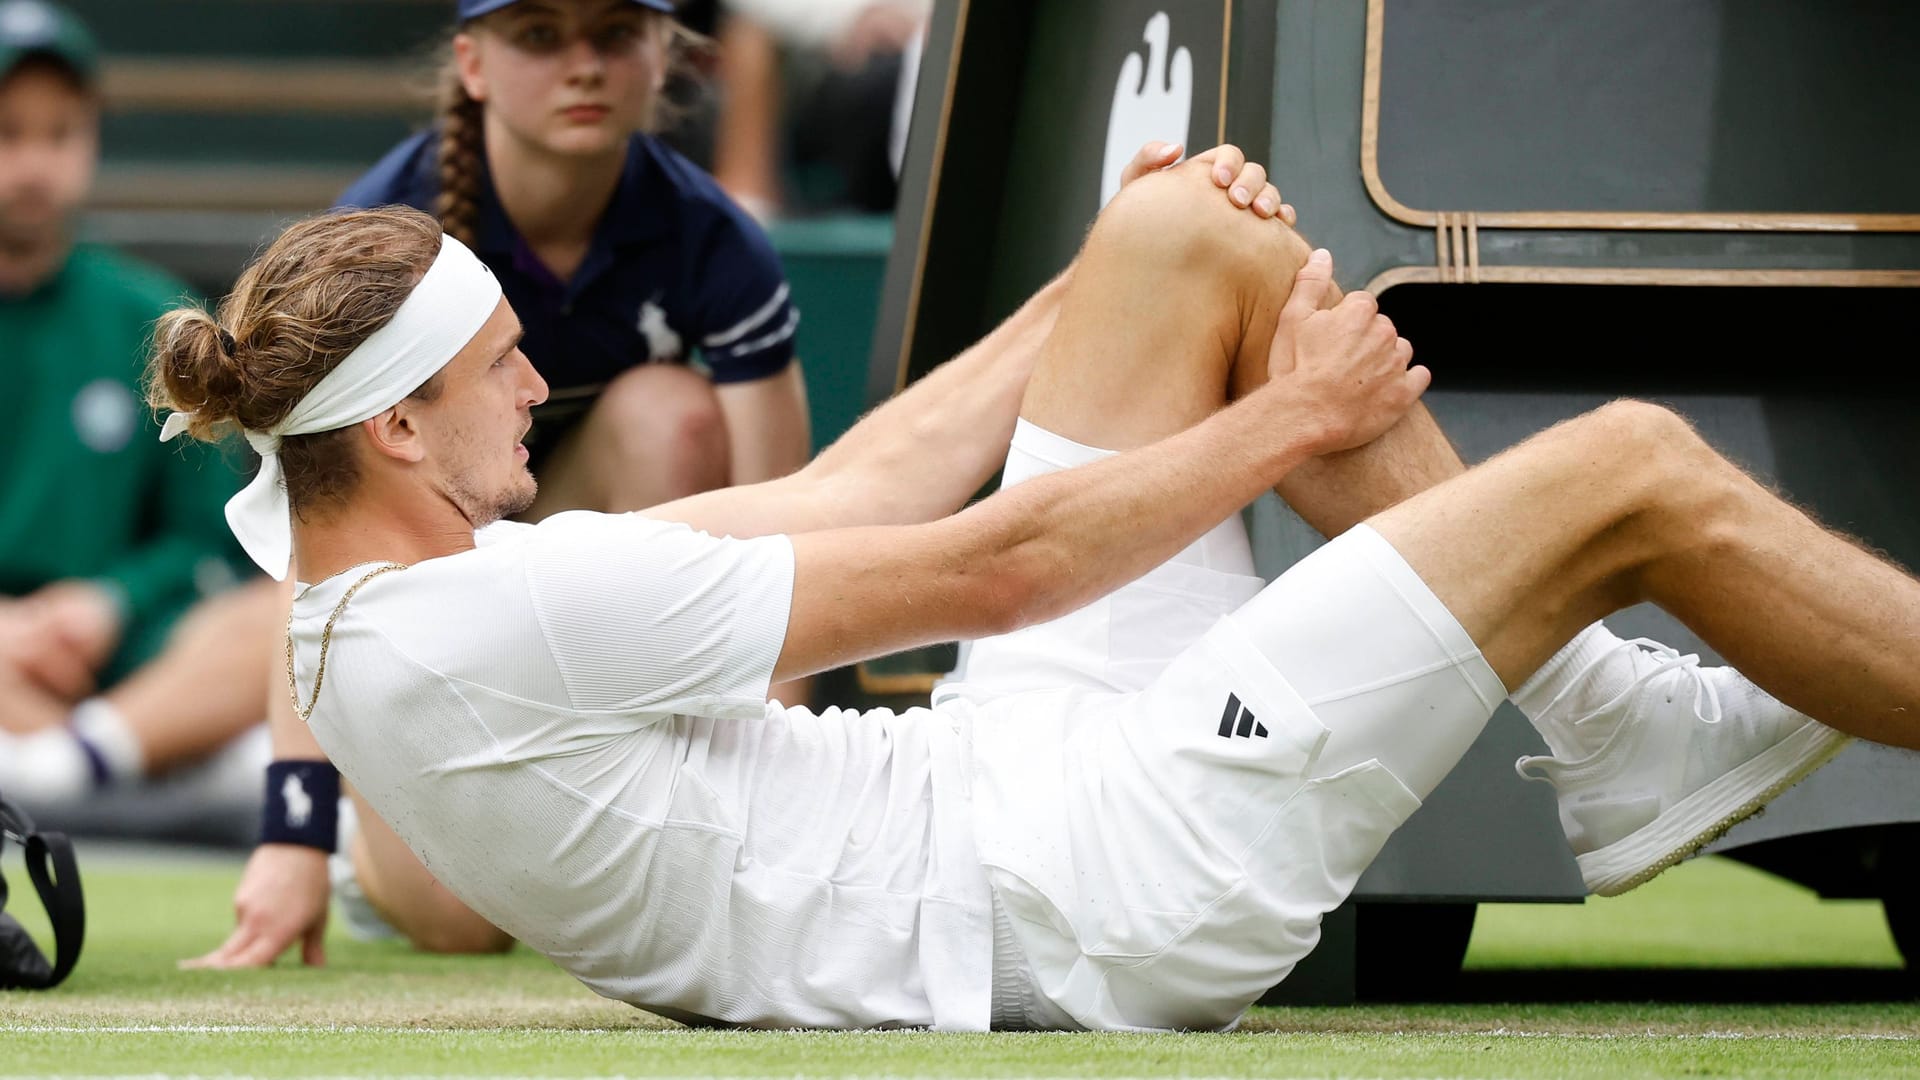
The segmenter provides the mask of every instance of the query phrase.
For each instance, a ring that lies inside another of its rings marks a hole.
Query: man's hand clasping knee
[[[1414,348],[1379,310],[1372,294],[1358,290],[1322,311],[1333,289],[1333,259],[1325,249],[1316,249],[1298,274],[1279,321],[1267,358],[1270,386],[1298,396],[1323,429],[1327,451],[1350,449],[1372,441],[1400,420],[1431,384],[1431,374],[1424,366],[1410,365]]]

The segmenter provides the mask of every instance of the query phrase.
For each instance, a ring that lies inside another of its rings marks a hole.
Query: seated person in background
[[[631,510],[704,490],[774,478],[804,465],[812,442],[795,339],[800,317],[768,238],[706,174],[655,137],[664,86],[683,37],[667,0],[461,0],[441,83],[442,113],[435,127],[406,139],[346,190],[338,206],[364,208],[402,203],[433,214],[489,266],[524,319],[526,353],[554,390],[527,441],[543,490],[530,521],[562,509]]]
[[[75,798],[104,783],[159,773],[203,757],[261,721],[274,633],[274,595],[267,582],[240,588],[220,505],[238,486],[239,476],[213,451],[182,452],[156,444],[157,427],[139,399],[141,362],[153,321],[188,291],[181,283],[111,251],[73,242],[76,213],[88,192],[97,162],[99,114],[96,53],[86,29],[70,12],[36,0],[0,1],[0,362],[12,394],[9,420],[0,426],[0,791],[29,804]]]

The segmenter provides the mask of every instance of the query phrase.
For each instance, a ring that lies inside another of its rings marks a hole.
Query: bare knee
[[[592,460],[580,463],[606,479],[599,486],[608,490],[611,504],[603,509],[633,509],[652,501],[674,498],[726,485],[729,474],[728,433],[717,395],[708,379],[685,368],[650,364],[625,373],[607,386],[594,406],[590,422],[596,428]],[[617,489],[626,477],[646,491],[624,492]]]
[[[1633,509],[1646,514],[1649,524],[1664,528],[1663,544],[1684,543],[1689,547],[1710,546],[1734,534],[1752,495],[1759,491],[1741,470],[1715,451],[1684,417],[1666,407],[1648,402],[1626,399],[1611,403],[1581,418],[1582,435],[1591,449],[1591,461],[1602,462],[1618,482],[1634,486]]]
[[[1234,207],[1208,176],[1206,164],[1190,160],[1174,168],[1143,177],[1122,190],[1101,213],[1089,242],[1090,252],[1095,243],[1125,248],[1129,254],[1151,258],[1154,264],[1220,276],[1237,288],[1268,282],[1277,283],[1283,296],[1311,249],[1304,239],[1277,218],[1265,219]]]
[[[687,368],[650,364],[625,373],[607,386],[593,410],[609,426],[622,453],[635,456],[662,452],[718,454],[725,456],[726,429],[716,393],[708,380]]]
[[[1621,464],[1641,463],[1663,470],[1683,469],[1693,470],[1715,463],[1724,464],[1686,419],[1669,408],[1655,403],[1631,399],[1620,399],[1599,408],[1580,419],[1581,435]]]

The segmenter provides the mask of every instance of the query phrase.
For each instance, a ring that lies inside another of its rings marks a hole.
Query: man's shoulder
[[[428,129],[417,133],[398,144],[345,190],[335,202],[335,208],[370,208],[389,205],[408,205],[426,211],[438,191],[431,165],[438,150],[438,130]]]
[[[607,568],[598,559],[612,552],[640,550],[650,540],[676,533],[691,533],[684,524],[656,520],[629,513],[614,514],[577,510],[555,513],[536,524],[507,520],[496,521],[475,531],[473,550],[422,562],[396,577],[410,581],[414,587],[386,590],[393,604],[425,604],[430,610],[437,602],[431,597],[457,594],[499,596],[502,590],[524,594],[528,588],[527,573],[562,564],[583,561],[570,556],[585,556],[583,570],[598,574]]]
[[[503,519],[478,529],[475,533],[476,548],[486,548],[523,541],[536,526],[534,524],[506,519]]]
[[[748,578],[777,582],[791,573],[792,549],[790,540],[781,534],[743,538],[708,533],[682,522],[649,516],[644,512],[610,514],[587,511],[570,511],[551,516],[525,534],[523,567],[537,607],[564,600],[598,610],[620,607],[636,618],[660,617],[684,598],[697,595],[708,601],[750,589]]]
[[[510,522],[516,531],[502,534],[524,540],[535,546],[572,543],[631,542],[672,533],[690,532],[690,527],[682,523],[648,517],[641,513],[608,513],[586,510],[572,510],[556,513],[531,526]]]
[[[486,685],[503,672],[505,660],[538,644],[538,631],[527,592],[519,544],[493,543],[462,553],[426,560],[411,566],[378,563],[354,568],[298,593],[292,611],[296,642],[310,649],[340,612],[335,632],[350,638],[371,631],[360,643],[404,666],[415,665],[441,675]]]

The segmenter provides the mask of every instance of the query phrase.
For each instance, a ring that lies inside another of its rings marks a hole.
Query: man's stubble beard
[[[504,491],[483,496],[462,484],[455,486],[454,493],[460,506],[476,530],[519,514],[531,508],[537,497],[537,482],[530,472],[523,467],[522,476],[524,482]]]
[[[525,483],[506,495],[499,505],[500,511],[495,520],[514,517],[530,509],[537,500],[538,489],[537,480],[529,471],[524,472]]]

